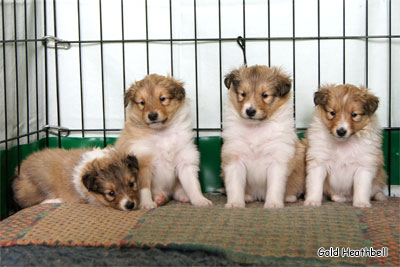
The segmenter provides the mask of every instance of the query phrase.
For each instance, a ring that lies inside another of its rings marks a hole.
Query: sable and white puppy
[[[295,168],[289,167],[290,163],[305,162],[300,157],[305,154],[301,152],[299,160],[294,160],[297,138],[294,127],[293,110],[290,91],[291,81],[288,75],[277,67],[257,66],[245,67],[231,71],[225,78],[225,84],[229,91],[229,99],[225,112],[224,127],[222,135],[224,142],[222,149],[222,174],[224,179],[227,196],[227,202],[225,207],[245,207],[245,201],[265,200],[264,208],[284,208],[285,189],[290,172]],[[297,200],[298,190],[294,187],[287,199],[292,202]],[[300,177],[300,181],[305,180]]]
[[[121,135],[116,143],[116,148],[120,151],[137,157],[140,165],[141,208],[150,209],[162,205],[172,197],[177,201],[190,202],[196,206],[208,206],[213,204],[202,195],[198,178],[199,164],[199,153],[194,145],[189,106],[189,102],[185,97],[185,91],[182,83],[173,78],[153,74],[147,76],[142,80],[134,83],[125,94],[125,108],[129,105],[126,123]]]
[[[112,148],[101,149],[97,148],[93,149],[73,149],[69,150],[59,149],[46,149],[33,154],[23,161],[20,167],[20,173],[16,175],[12,185],[14,192],[14,199],[22,208],[29,207],[37,204],[50,203],[85,203],[95,205],[104,206],[126,211],[138,208],[139,204],[139,190],[137,181],[138,177],[138,163],[136,158],[132,156],[124,156]]]
[[[314,206],[320,206],[324,194],[334,201],[343,202],[352,199],[354,207],[371,207],[370,199],[382,200],[386,199],[383,193],[386,179],[386,174],[383,168],[383,154],[381,148],[382,143],[381,128],[375,114],[379,101],[367,88],[346,84],[342,85],[330,85],[322,87],[314,95],[314,101],[316,108],[313,115],[312,122],[307,132],[309,145],[307,152],[307,163],[306,196],[305,205]]]

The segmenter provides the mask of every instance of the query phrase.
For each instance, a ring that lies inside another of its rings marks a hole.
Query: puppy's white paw
[[[191,202],[192,205],[197,206],[212,206],[212,202],[206,198],[204,197],[203,197],[196,199],[192,199]]]
[[[245,208],[245,203],[243,202],[233,202],[231,203],[227,203],[225,204],[225,208]]]
[[[346,202],[346,200],[347,200],[345,196],[336,195],[332,195],[331,197],[331,201],[332,200],[336,202]]]
[[[372,205],[368,202],[356,201],[358,202],[353,202],[353,206],[359,208],[370,208],[371,206]]]
[[[312,206],[317,207],[321,206],[321,201],[319,200],[312,200],[306,199],[304,203],[304,206]]]
[[[155,202],[151,201],[152,202],[144,202],[143,204],[143,201],[140,205],[141,210],[142,209],[146,209],[148,210],[153,209],[157,207],[157,204]]]
[[[250,203],[255,201],[255,199],[252,195],[246,194],[245,195],[245,202]]]
[[[265,202],[264,207],[266,209],[275,209],[282,208],[284,207],[284,203],[282,202],[275,202],[269,201],[271,202]]]
[[[287,202],[292,203],[297,202],[297,197],[294,195],[289,195],[285,197],[285,202]]]

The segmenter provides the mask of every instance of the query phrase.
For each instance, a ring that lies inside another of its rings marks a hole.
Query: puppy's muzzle
[[[125,208],[128,210],[132,210],[135,209],[136,205],[134,201],[129,201],[125,204]]]
[[[256,114],[257,110],[251,107],[249,108],[247,108],[246,111],[247,116],[251,117],[250,118],[254,116]]]
[[[153,122],[157,120],[158,118],[158,113],[156,112],[152,112],[148,114],[148,119]]]

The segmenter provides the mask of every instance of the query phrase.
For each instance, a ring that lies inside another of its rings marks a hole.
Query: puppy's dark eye
[[[114,191],[110,191],[108,194],[111,196],[115,196],[115,192]]]
[[[145,101],[143,100],[138,103],[141,105],[145,105]]]
[[[334,115],[335,117],[336,113],[335,111],[331,111],[330,113],[333,117]]]
[[[161,103],[162,101],[163,103],[166,99],[166,97],[162,96],[160,98]]]
[[[263,98],[267,98],[269,95],[267,93],[263,93],[262,96]]]
[[[246,93],[244,92],[243,92],[239,94],[243,97],[246,97]]]
[[[357,116],[357,115],[358,114],[353,112],[351,115],[353,118]]]
[[[134,186],[134,182],[129,182],[129,187],[133,187]]]

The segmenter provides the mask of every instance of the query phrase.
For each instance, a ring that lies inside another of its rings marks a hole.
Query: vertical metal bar
[[[17,129],[17,150],[18,170],[18,174],[20,170],[20,128],[19,107],[19,82],[18,61],[18,44],[19,43],[15,42],[15,75],[16,95],[16,107],[17,113],[16,111]],[[17,19],[16,4],[16,0],[14,0],[14,40],[17,40]]]
[[[295,66],[296,68],[295,61],[295,19],[295,0],[292,0],[292,21],[293,39],[292,43],[293,55],[293,115],[295,123],[295,128],[296,126],[296,75]]]
[[[4,125],[5,141],[5,175],[7,179],[6,185],[7,189],[7,191],[11,189],[11,185],[9,180],[8,179],[9,168],[8,149],[8,126],[7,105],[7,77],[6,50],[6,44],[5,42],[2,46],[3,50],[3,72],[4,78],[3,82],[4,86],[4,113],[5,121]],[[2,35],[4,40],[6,39],[5,32],[5,16],[4,5],[4,1],[1,1],[2,11]],[[6,215],[9,215],[8,206],[7,204],[6,209]],[[6,198],[7,202],[9,201]]]
[[[318,15],[317,13],[318,19],[318,41],[317,39],[318,45],[318,88],[320,88],[320,0],[318,0],[317,3]]]
[[[79,44],[78,42],[79,60],[79,65],[80,85],[80,92],[81,112],[81,117],[82,137],[85,137],[85,133],[84,114],[84,105],[83,98],[84,100],[83,91],[83,87],[82,70],[82,66],[81,39],[81,23],[80,4],[80,0],[77,0],[77,5],[78,25],[78,36]]]
[[[37,9],[36,2],[38,1],[34,1],[34,32],[35,44],[34,42],[35,48],[35,81],[36,101],[36,130],[39,131],[40,118],[39,117],[39,106],[38,77],[38,51],[37,42],[38,44],[37,37]],[[37,133],[37,141],[39,141],[40,137],[40,135],[38,131]]]
[[[27,38],[28,40],[27,25],[27,4],[26,0],[24,0],[24,21],[25,41],[25,57],[26,85],[26,102],[27,108],[26,113],[27,119],[26,117],[27,123],[27,142],[30,143],[30,134],[29,136],[30,130],[30,124],[29,99],[29,75],[28,68],[29,70],[28,64],[29,66],[28,55],[28,45]]]
[[[57,112],[57,126],[61,126],[60,106],[59,91],[59,84],[58,65],[58,49],[56,44],[54,48],[55,58],[55,65],[56,85],[56,92]],[[57,29],[56,4],[56,0],[53,0],[53,10],[54,30],[54,35],[57,36]],[[62,132],[58,131],[58,146],[60,149],[62,145],[61,142],[61,133]]]
[[[221,39],[222,35],[221,22],[221,0],[218,0],[218,25],[219,33],[218,31],[219,41],[219,83],[220,103],[220,129],[223,129],[223,106],[222,95],[223,97],[222,88],[222,75],[223,77],[222,70],[222,43]]]
[[[198,68],[197,49],[197,15],[196,4],[196,0],[194,0],[194,32],[195,52],[195,79],[196,99],[196,134],[197,140],[196,138],[196,143],[199,144],[199,108],[198,89]]]
[[[171,60],[170,58],[171,63],[171,67],[170,68],[171,72],[171,76],[175,75],[174,74],[173,67],[173,35],[172,18],[172,1],[170,0],[169,3],[169,7],[170,25],[170,52]]]
[[[270,33],[270,0],[268,0],[268,29],[268,67],[272,66],[271,65],[271,50]]]
[[[366,0],[366,34],[365,32],[366,38],[365,44],[366,56],[365,54],[366,60],[366,87],[368,87],[368,79],[369,81],[368,74],[368,67],[369,69],[368,63],[369,65],[368,58],[368,30],[368,0]]]
[[[346,79],[345,73],[346,69],[345,68],[345,58],[346,60],[345,54],[346,50],[345,49],[345,39],[346,41],[345,32],[345,0],[343,0],[343,83],[344,85],[346,80],[345,77]]]
[[[242,7],[243,5],[243,38],[244,38],[243,40],[244,44],[246,43],[246,19],[245,12],[246,14],[245,5],[245,0],[243,0]],[[244,57],[245,61],[247,58],[246,50],[246,46],[247,45],[243,45],[243,49]],[[247,61],[246,64],[247,66]]]
[[[391,75],[391,69],[392,71],[391,65],[392,61],[391,60],[392,50],[391,52],[392,30],[391,26],[392,22],[391,19],[392,15],[391,0],[389,0],[389,40],[388,38],[389,44],[389,60],[388,64],[389,64],[389,85],[388,106],[388,124],[389,128],[388,141],[388,164],[387,168],[388,172],[388,189],[389,197],[391,194],[391,180],[392,182],[391,175],[391,146],[392,122],[391,124],[392,118],[391,114],[392,108],[391,102],[392,96]]]
[[[126,86],[126,73],[125,68],[126,70],[125,63],[125,45],[124,22],[124,0],[121,0],[121,14],[122,38],[122,54],[123,80],[123,95],[125,94]],[[126,119],[126,110],[124,107],[124,122]]]
[[[99,9],[100,29],[100,40],[101,60],[101,72],[102,92],[102,105],[103,125],[103,136],[104,142],[103,144],[105,148],[107,146],[106,133],[106,128],[105,109],[105,101],[104,75],[104,71],[103,52],[103,33],[102,28],[103,30],[102,23],[102,2],[103,1],[99,0]]]
[[[148,74],[150,73],[149,68],[149,48],[148,27],[148,7],[147,0],[145,0],[145,11],[146,33],[146,51],[147,73]]]
[[[48,125],[49,123],[49,113],[48,109],[49,105],[48,98],[48,55],[47,48],[45,45],[44,50],[44,54],[45,60],[44,58],[45,72],[45,124]],[[44,36],[47,36],[47,5],[46,0],[44,0],[43,4],[44,12]],[[46,145],[48,148],[49,144],[49,132],[47,129],[46,134]]]

